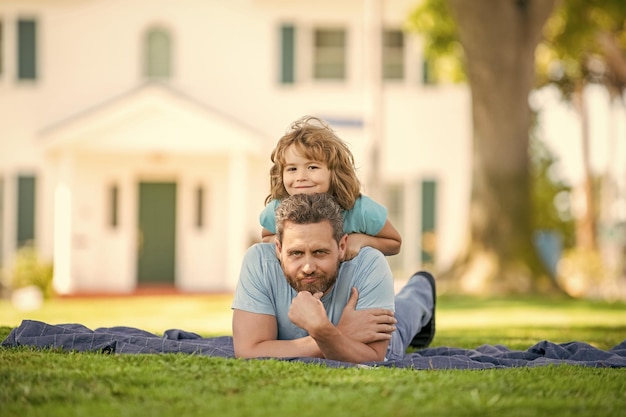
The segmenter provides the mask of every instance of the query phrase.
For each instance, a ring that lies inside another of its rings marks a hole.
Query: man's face
[[[334,284],[337,278],[339,264],[345,253],[347,235],[343,236],[338,244],[333,238],[332,228],[328,220],[312,224],[295,224],[291,222],[286,222],[283,229],[283,237],[282,244],[276,241],[276,251],[286,278],[290,285],[297,291],[308,291],[312,293],[321,292],[326,293]]]

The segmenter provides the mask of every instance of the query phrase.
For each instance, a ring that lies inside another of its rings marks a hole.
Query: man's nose
[[[307,259],[304,264],[302,270],[304,274],[310,274],[314,272],[315,272],[316,268],[315,264],[311,259]]]

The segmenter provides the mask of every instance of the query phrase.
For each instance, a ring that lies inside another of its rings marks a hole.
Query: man
[[[434,281],[428,273],[415,274],[394,300],[393,278],[386,259],[379,251],[365,246],[351,261],[341,262],[346,249],[347,236],[343,232],[342,208],[327,194],[299,194],[284,199],[276,210],[276,234],[275,245],[268,243],[254,245],[246,253],[233,303],[233,336],[235,355],[239,357],[317,357],[357,363],[399,358],[414,339],[422,346],[428,345],[434,334],[434,318],[435,296]]]

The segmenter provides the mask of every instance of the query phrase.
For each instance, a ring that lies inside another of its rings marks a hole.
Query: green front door
[[[176,184],[160,182],[141,182],[139,186],[138,253],[138,269],[137,276],[139,284],[173,284],[175,280],[176,221]]]

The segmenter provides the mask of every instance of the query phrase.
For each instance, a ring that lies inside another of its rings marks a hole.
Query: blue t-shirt
[[[231,308],[255,313],[276,316],[278,331],[278,340],[292,340],[309,335],[305,330],[293,324],[287,316],[293,298],[297,295],[297,291],[290,286],[285,277],[275,251],[275,245],[271,243],[259,243],[250,247],[244,257],[238,283]],[[354,259],[340,264],[337,280],[330,292],[321,298],[329,319],[334,325],[338,324],[343,310],[350,296],[352,287],[356,287],[360,293],[356,309],[382,308],[395,311],[393,277],[388,264],[383,254],[377,250],[369,247],[364,247]]]
[[[344,233],[361,233],[376,237],[384,226],[387,219],[387,209],[383,206],[367,196],[362,195],[356,200],[352,209],[343,211],[344,224],[343,229]],[[274,199],[268,203],[260,215],[260,222],[262,227],[274,234],[276,234],[275,211],[281,201]]]

